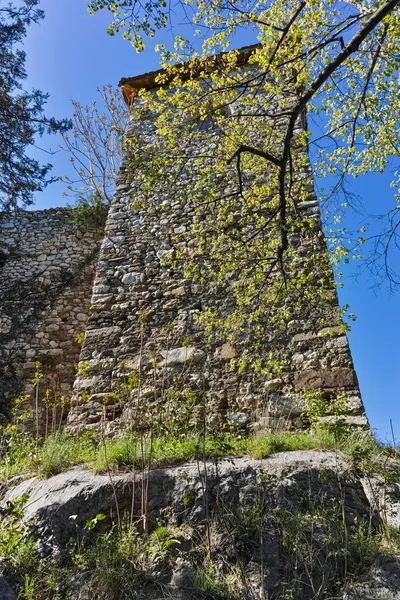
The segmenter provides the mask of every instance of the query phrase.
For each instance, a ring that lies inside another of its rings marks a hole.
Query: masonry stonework
[[[21,392],[33,396],[32,378],[35,372],[35,362],[40,360],[45,373],[56,387],[58,394],[70,395],[75,374],[74,365],[78,360],[80,349],[75,337],[85,329],[89,311],[94,272],[102,232],[94,229],[83,230],[72,223],[71,211],[65,207],[39,211],[21,211],[0,214],[0,413],[8,416],[13,401]],[[41,398],[47,383],[45,376],[41,383]]]
[[[196,180],[195,160],[188,160],[175,179],[155,187],[150,198],[142,203],[142,180],[130,163],[129,153],[122,163],[104,232],[92,229],[82,231],[71,223],[71,214],[66,208],[32,212],[21,211],[0,217],[0,370],[1,412],[6,414],[13,400],[21,391],[29,394],[33,403],[35,361],[40,361],[59,393],[74,396],[68,418],[69,430],[101,429],[108,435],[118,434],[125,428],[143,428],[143,419],[161,424],[180,412],[220,428],[290,428],[303,426],[304,391],[316,392],[323,398],[346,397],[348,405],[347,422],[359,426],[367,425],[347,338],[340,323],[338,303],[321,226],[320,214],[306,148],[299,149],[295,174],[307,196],[296,202],[295,210],[311,226],[289,237],[289,245],[296,249],[301,269],[315,251],[323,256],[325,275],[314,284],[327,286],[328,304],[320,307],[309,294],[290,307],[292,318],[283,329],[264,319],[257,327],[263,331],[255,350],[250,326],[237,335],[234,343],[219,331],[207,331],[200,317],[209,309],[218,309],[223,315],[233,307],[232,284],[222,287],[211,280],[200,282],[188,277],[175,255],[196,255],[196,241],[191,233],[194,220],[199,218],[190,195]],[[154,123],[145,103],[137,99],[136,104],[144,107],[143,115],[133,115],[127,130],[127,138],[151,147],[155,137]],[[251,368],[240,362],[247,355],[252,363],[273,357],[277,372]],[[128,80],[130,93],[136,86],[154,88],[156,73]],[[219,131],[208,127],[203,136],[211,136],[211,148],[216,147]],[[192,146],[193,158],[202,151],[202,139]],[[76,341],[76,334],[86,333],[81,350]],[[298,119],[297,134],[304,132],[305,119]],[[79,360],[78,374],[74,376],[74,364]],[[212,186],[217,179],[211,168]],[[240,105],[231,107],[240,115]]]
[[[347,339],[337,319],[339,309],[336,294],[333,288],[328,314],[324,320],[317,318],[314,307],[305,303],[284,332],[265,330],[265,346],[258,352],[265,357],[272,350],[282,366],[278,376],[270,378],[247,370],[234,369],[234,362],[250,342],[245,336],[234,346],[218,335],[209,336],[196,317],[210,307],[230,306],[229,289],[219,289],[213,284],[194,282],[170,262],[178,248],[190,253],[193,242],[189,234],[195,212],[189,196],[184,203],[172,186],[157,190],[145,207],[135,202],[141,193],[140,182],[130,168],[128,155],[121,168],[106,226],[94,283],[91,312],[80,359],[82,368],[76,380],[73,406],[69,414],[69,426],[72,431],[103,428],[106,434],[113,434],[125,427],[138,427],[146,406],[153,407],[153,414],[161,421],[194,397],[202,402],[207,422],[224,426],[276,428],[301,426],[304,401],[301,394],[306,390],[316,391],[327,398],[337,395],[346,396],[349,407],[348,423],[363,426],[367,424]],[[308,200],[298,204],[298,211],[321,226],[308,156],[296,176],[304,179],[308,190]],[[132,139],[138,135],[150,142],[155,133],[152,123],[132,117],[127,133]],[[300,254],[306,255],[314,250],[307,239],[294,238],[291,242],[300,247]],[[196,174],[189,165],[180,177],[190,191],[188,181],[194,183]],[[154,87],[154,77],[140,77],[141,86],[147,81]],[[134,387],[125,385],[133,373],[136,379]]]

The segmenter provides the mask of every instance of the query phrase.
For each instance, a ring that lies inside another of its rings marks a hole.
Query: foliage
[[[75,224],[86,230],[91,227],[100,228],[104,227],[106,220],[109,208],[100,195],[95,194],[92,196],[78,196],[73,205],[69,205],[71,213],[71,221]],[[82,343],[82,334],[77,334],[80,336],[77,340],[78,343]]]
[[[30,92],[21,91],[23,81],[27,76],[25,69],[25,54],[20,46],[26,35],[26,30],[29,25],[40,22],[44,15],[43,11],[38,9],[39,0],[22,0],[16,4],[8,3],[0,7],[0,95],[1,99],[0,124],[0,207],[7,210],[21,206],[32,204],[34,192],[42,190],[49,182],[48,175],[51,165],[40,165],[38,161],[28,156],[25,149],[33,144],[36,136],[46,133],[64,132],[71,126],[68,120],[58,120],[46,117],[44,113],[44,108],[48,95],[38,90]]]
[[[24,467],[34,465],[36,458],[36,442],[32,435],[28,432],[22,430],[16,425],[9,425],[6,428],[0,427],[0,477],[7,479],[15,475],[19,474]]]
[[[138,584],[155,568],[159,569],[159,574],[174,554],[174,549],[180,542],[174,538],[174,531],[170,528],[161,524],[148,536],[139,535],[136,523],[131,523],[127,514],[120,527],[113,526],[105,533],[98,533],[81,539],[78,544],[72,540],[71,549],[74,561],[78,566],[91,570],[91,589],[98,599],[116,600],[121,597],[135,598],[134,583]],[[95,519],[88,522],[85,528],[87,532],[93,532],[98,522],[104,520],[104,515],[98,515]]]
[[[353,564],[352,565],[353,572],[363,571],[371,565],[376,559],[382,546],[382,540],[378,533],[371,531],[371,528],[365,520],[359,521],[356,520],[354,527],[352,529],[348,538],[348,555]]]
[[[106,8],[113,15],[114,19],[113,23],[106,30],[112,37],[122,29],[124,39],[129,40],[138,52],[144,49],[142,33],[153,38],[157,29],[166,27],[168,20],[166,8],[167,4],[165,0],[153,1],[149,2],[144,6],[136,0],[119,0],[111,2],[107,0],[91,0],[88,5],[89,14],[93,15],[99,10]]]
[[[16,551],[24,541],[24,537],[26,533],[26,526],[20,521],[23,514],[22,506],[27,500],[27,496],[25,495],[15,499],[13,503],[8,505],[7,508],[5,527],[1,529],[0,546],[0,551],[1,555],[7,558],[15,556]]]
[[[94,569],[92,584],[100,598],[112,599],[117,598],[123,593],[127,598],[135,583],[139,580],[139,571],[137,561],[141,541],[135,529],[126,522],[121,529],[113,528],[107,533],[97,537],[93,545],[87,548],[84,558],[87,565]]]
[[[206,280],[229,296],[229,303],[204,310],[200,318],[213,334],[215,330],[231,341],[247,338],[248,355],[238,358],[238,369],[246,361],[259,373],[272,374],[278,367],[275,356],[262,362],[252,357],[249,349],[270,346],[297,316],[301,308],[306,312],[305,321],[313,320],[317,328],[342,322],[340,314],[332,315],[335,296],[329,263],[317,218],[312,218],[299,208],[303,202],[314,198],[306,152],[312,153],[315,173],[324,178],[328,173],[336,177],[332,192],[323,192],[320,199],[328,211],[327,220],[338,224],[326,233],[334,263],[360,256],[360,249],[369,236],[364,231],[348,232],[338,223],[349,199],[346,193],[339,199],[339,209],[332,196],[343,191],[346,178],[372,171],[381,173],[393,156],[398,156],[399,101],[394,82],[399,65],[399,9],[396,0],[362,3],[273,1],[252,3],[191,1],[185,14],[202,37],[202,43],[176,36],[174,48],[159,46],[164,72],[157,77],[158,92],[140,93],[133,105],[139,132],[131,144],[131,166],[137,186],[135,202],[150,212],[162,211],[155,200],[164,188],[193,217],[186,231],[174,236],[175,264],[200,283]],[[144,44],[141,34],[152,35],[170,16],[168,3],[108,2],[90,2],[91,13],[108,8],[115,18],[108,31],[113,35],[120,31],[140,50]],[[380,235],[374,238],[370,268],[396,282],[390,266],[390,250],[396,248],[398,216],[397,201]],[[243,52],[229,50],[234,34],[245,27],[261,45]],[[307,129],[305,110],[315,122],[313,136]]]
[[[352,434],[343,436],[341,445],[343,452],[355,467],[375,472],[379,472],[381,470],[375,459],[381,455],[385,455],[389,456],[388,448],[380,448],[375,439],[369,431],[356,431]]]
[[[11,411],[13,422],[4,427],[0,427],[0,477],[8,478],[19,473],[26,467],[33,468],[37,460],[38,440],[37,431],[35,436],[26,428],[26,424],[34,418],[36,418],[36,409],[31,408],[30,396],[27,394],[22,394],[14,400],[14,405]],[[36,386],[42,378],[42,372],[38,362],[36,365],[36,370],[33,382]]]
[[[310,426],[319,429],[326,429],[331,431],[338,435],[342,435],[348,432],[349,428],[346,424],[345,418],[349,413],[349,407],[346,395],[333,393],[321,394],[321,392],[312,390],[306,390],[301,395],[305,402],[305,409],[302,416]]]
[[[122,100],[120,92],[114,90],[110,84],[96,89],[101,101],[93,100],[91,105],[82,106],[79,102],[73,100],[72,130],[67,132],[62,132],[63,143],[60,148],[68,152],[70,156],[69,160],[75,176],[63,176],[59,178],[68,186],[64,196],[74,195],[77,199],[74,204],[74,217],[77,224],[94,221],[93,225],[102,225],[107,213],[106,205],[110,205],[113,194],[116,176],[119,170],[123,154],[123,136],[129,117],[127,108]]]
[[[204,563],[197,568],[194,584],[194,588],[200,593],[205,594],[206,598],[214,598],[232,600],[236,598],[240,598],[240,588],[237,584],[236,578],[231,573],[227,574],[219,572],[215,563],[209,558],[205,558]]]
[[[311,589],[315,598],[323,597],[327,587],[339,587],[351,575],[365,573],[377,557],[381,546],[380,535],[364,520],[350,524],[346,522],[343,513],[344,498],[327,502],[327,498],[321,496],[299,511],[283,510],[276,513],[273,518],[280,530],[282,544],[287,553],[286,563],[287,577],[286,585],[289,589],[298,590],[305,584]],[[303,578],[298,576],[302,572]]]

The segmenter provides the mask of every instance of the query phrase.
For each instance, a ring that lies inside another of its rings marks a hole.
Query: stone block
[[[144,278],[144,274],[143,274],[139,272],[132,272],[125,274],[122,278],[122,283],[125,285],[129,285],[136,282],[142,282]]]
[[[205,352],[194,347],[181,347],[177,348],[168,350],[160,351],[160,353],[163,357],[164,360],[158,364],[159,367],[170,366],[183,365],[189,362],[197,363],[205,358]]]
[[[297,374],[295,378],[295,386],[297,390],[308,389],[336,389],[354,387],[357,385],[355,374],[353,369],[347,368],[336,368],[331,370],[308,370]]]
[[[309,332],[307,333],[302,333],[294,335],[292,339],[293,339],[294,342],[300,342],[309,341],[314,339],[318,337],[316,333]]]
[[[283,385],[283,381],[279,378],[275,378],[266,382],[264,386],[264,390],[267,394],[272,392],[278,389]]]
[[[216,358],[224,360],[228,360],[232,359],[236,357],[236,351],[234,347],[229,343],[224,343],[221,347],[216,353]]]

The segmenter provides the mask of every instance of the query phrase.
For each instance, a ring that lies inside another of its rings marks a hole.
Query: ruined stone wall
[[[301,425],[300,416],[305,406],[300,394],[304,389],[318,390],[327,397],[332,394],[345,394],[349,402],[351,422],[364,425],[366,421],[346,336],[337,324],[338,307],[336,293],[332,290],[330,310],[323,323],[306,300],[295,318],[284,331],[265,330],[265,344],[258,352],[265,357],[272,350],[283,367],[277,377],[255,375],[254,371],[233,369],[233,362],[246,348],[246,337],[235,347],[216,334],[210,336],[195,318],[208,307],[229,305],[229,290],[194,282],[184,276],[183,271],[167,263],[178,247],[189,251],[193,241],[184,238],[195,213],[190,201],[184,202],[167,186],[144,206],[134,208],[134,201],[140,194],[140,185],[128,166],[129,156],[122,166],[107,222],[94,284],[91,312],[81,356],[81,372],[75,383],[75,403],[69,415],[69,427],[76,431],[86,428],[98,428],[106,419],[105,432],[112,433],[135,422],[147,407],[153,407],[152,416],[167,419],[172,410],[183,410],[193,395],[203,402],[207,421],[229,426],[286,427]],[[296,175],[307,181],[308,200],[298,205],[298,210],[321,226],[308,158]],[[133,119],[128,128],[128,136],[138,132],[143,136],[154,136],[151,124],[147,126]],[[304,255],[315,250],[306,239],[291,239]],[[181,177],[194,182],[197,174],[189,169]],[[133,372],[136,385],[125,385]]]
[[[89,311],[94,271],[102,232],[94,229],[83,230],[71,223],[71,212],[65,207],[38,211],[21,211],[0,214],[0,413],[8,415],[12,401],[22,392],[33,394],[32,378],[35,372],[35,360],[42,363],[45,376],[41,382],[40,398],[48,382],[57,388],[58,394],[70,395],[75,374],[74,365],[78,360],[80,347],[76,340],[77,333],[84,332]]]

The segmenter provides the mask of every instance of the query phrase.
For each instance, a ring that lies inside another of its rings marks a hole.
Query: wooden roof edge
[[[165,71],[162,68],[157,70],[132,77],[122,78],[117,85],[121,88],[125,102],[129,105],[131,105],[135,97],[140,89],[144,89],[149,90],[158,87],[160,84],[156,82],[156,77]],[[236,63],[239,67],[239,65],[247,64],[249,57],[262,45],[258,43],[238,49],[239,53]],[[222,57],[229,53],[228,52],[224,52],[209,58],[217,61]],[[187,70],[183,77],[188,80],[192,75],[193,71]],[[183,66],[188,63],[184,63]]]

